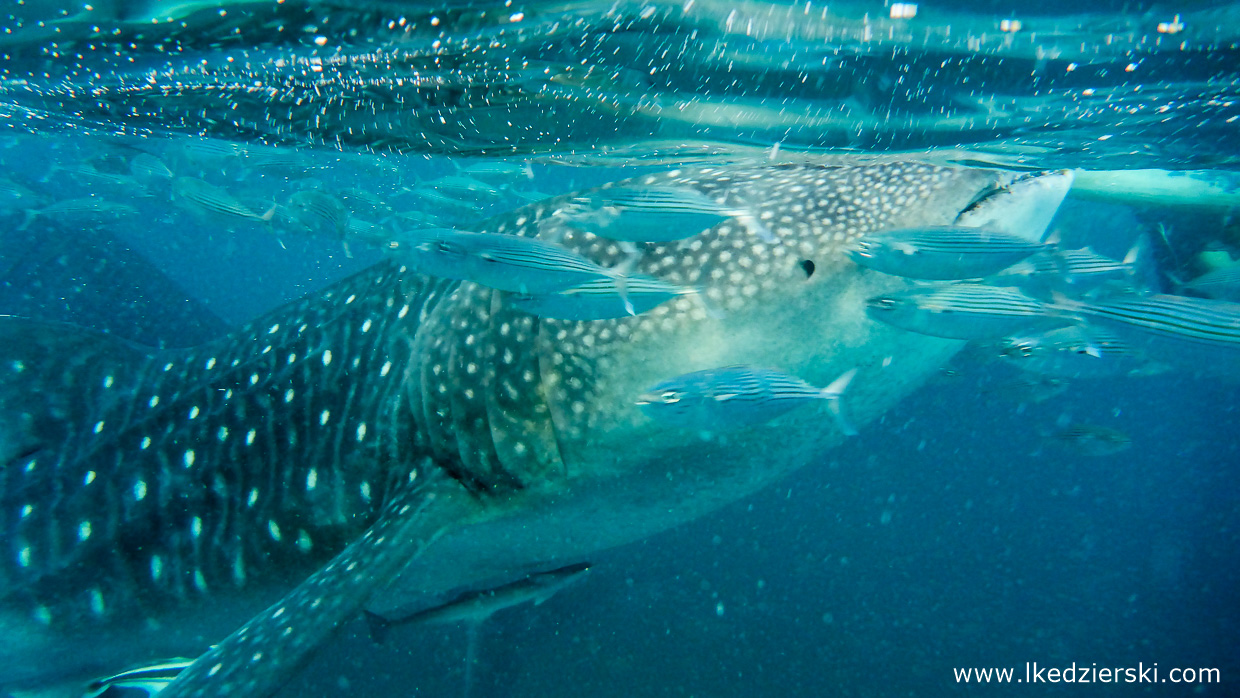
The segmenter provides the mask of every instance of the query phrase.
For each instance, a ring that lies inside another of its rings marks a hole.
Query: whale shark
[[[684,429],[648,416],[636,403],[648,386],[688,372],[741,364],[773,367],[817,386],[855,369],[846,398],[850,420],[864,428],[925,380],[964,343],[907,332],[868,318],[865,299],[911,287],[911,281],[858,267],[846,253],[859,237],[882,230],[970,223],[1040,241],[1072,181],[1069,172],[1030,173],[892,161],[853,165],[734,165],[679,169],[627,179],[622,186],[689,188],[731,210],[746,210],[774,236],[768,241],[732,218],[684,240],[630,247],[580,231],[556,242],[605,268],[629,263],[631,272],[697,290],[717,312],[689,294],[634,316],[585,321],[536,317],[507,302],[507,294],[475,283],[420,275],[398,253],[369,269],[253,321],[226,337],[189,349],[153,350],[70,326],[9,317],[0,326],[0,690],[57,695],[144,662],[176,656],[199,658],[161,693],[166,696],[261,696],[278,690],[338,628],[368,612],[382,615],[418,597],[583,561],[597,551],[643,538],[721,508],[816,460],[846,438],[824,405],[805,406],[758,425],[717,433]],[[472,227],[473,232],[537,237],[582,191],[518,208]]]

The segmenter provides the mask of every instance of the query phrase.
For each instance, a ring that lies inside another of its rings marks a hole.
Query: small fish
[[[129,160],[129,171],[134,177],[144,181],[161,181],[174,179],[175,175],[167,165],[157,157],[148,153],[139,153]]]
[[[372,640],[379,644],[384,641],[392,628],[407,625],[423,625],[446,624],[465,622],[475,625],[483,622],[499,611],[529,602],[539,605],[570,584],[580,579],[591,567],[591,563],[579,563],[548,571],[531,574],[519,580],[493,588],[463,593],[450,602],[395,618],[366,611],[364,613]]]
[[[1235,302],[1240,302],[1240,263],[1217,268],[1207,272],[1189,281],[1177,285],[1180,290],[1214,299]]]
[[[346,254],[349,258],[353,256],[349,247],[347,234],[350,215],[348,210],[335,196],[319,190],[312,189],[295,192],[289,199],[289,208],[294,218],[313,233],[332,235],[341,240]]]
[[[572,198],[572,206],[559,215],[571,227],[610,239],[628,242],[669,242],[682,240],[701,233],[727,220],[735,218],[767,242],[775,242],[777,238],[748,209],[731,207],[718,203],[700,192],[686,188],[667,186],[636,187],[618,186],[598,190],[593,193]]]
[[[960,226],[940,226],[894,230],[865,235],[857,240],[848,254],[857,264],[883,273],[910,278],[929,280],[954,280],[986,277],[996,273],[1039,252],[1051,248],[1049,244],[1036,242],[1016,235]]]
[[[271,222],[276,210],[275,205],[262,214],[256,213],[225,190],[200,179],[188,177],[178,177],[173,182],[173,196],[190,204],[195,210],[220,215],[224,217],[264,223]]]
[[[1142,237],[1129,251],[1122,261],[1098,254],[1088,247],[1075,250],[1050,250],[1011,266],[992,277],[991,282],[1011,283],[1026,288],[1037,296],[1055,292],[1078,294],[1109,284],[1137,291],[1136,278],[1145,244]],[[1121,281],[1130,281],[1128,286],[1118,286]]]
[[[178,658],[136,668],[90,682],[81,698],[92,698],[122,692],[126,695],[136,692],[149,696],[155,696],[176,678],[182,671],[193,663],[194,659]]]
[[[530,163],[517,163],[496,161],[494,162],[481,162],[459,167],[461,172],[473,178],[499,184],[511,183],[523,179],[530,180],[534,179],[534,174]]]
[[[1240,348],[1240,304],[1217,300],[1158,294],[1149,296],[1127,296],[1086,303],[1059,296],[1049,307],[1054,311],[1104,327],[1157,358],[1172,361],[1186,360],[1195,365],[1203,356],[1199,350],[1209,350],[1206,356],[1232,359]]]
[[[95,197],[84,197],[57,201],[37,210],[32,208],[24,210],[25,218],[16,230],[25,230],[34,220],[40,216],[62,220],[79,221],[103,221],[138,214],[138,209],[128,204],[118,203]]]
[[[452,215],[474,215],[481,211],[481,206],[477,203],[463,200],[428,186],[420,186],[409,190],[413,195],[425,204],[445,209]]]
[[[978,392],[989,395],[998,396],[1021,404],[1028,403],[1039,404],[1065,393],[1072,385],[1067,379],[1050,376],[1028,373],[1014,379],[1002,381],[982,389]]]
[[[825,388],[818,388],[796,377],[775,370],[739,365],[692,372],[661,382],[639,396],[636,404],[651,418],[676,426],[704,430],[736,428],[761,424],[813,400],[827,400],[828,407],[842,432],[850,436],[858,433],[845,418],[841,406],[842,395],[855,374],[856,368],[844,373]]]
[[[597,279],[554,293],[541,295],[523,294],[514,294],[507,299],[511,305],[531,314],[544,318],[583,321],[617,318],[644,313],[679,296],[697,294],[697,289],[677,286],[645,275],[626,276],[623,285],[610,278]],[[712,309],[708,308],[708,312],[715,313]]]
[[[440,192],[459,199],[467,198],[477,201],[486,202],[501,198],[505,195],[500,188],[469,176],[447,175],[425,183],[429,186]]]
[[[573,251],[535,238],[510,235],[468,232],[445,228],[425,228],[401,233],[393,248],[408,252],[410,266],[432,276],[471,281],[497,290],[534,295],[555,293],[591,281],[602,279],[622,280],[625,275],[620,271],[605,268]]]
[[[1121,375],[1137,370],[1143,363],[1142,359],[1129,344],[1113,334],[1102,329],[1067,326],[1037,334],[1008,337],[999,342],[1000,356],[1022,370],[1041,375],[1069,378],[1082,378]]]
[[[1050,440],[1063,447],[1085,455],[1098,457],[1112,455],[1126,450],[1132,446],[1131,436],[1123,432],[1109,427],[1087,424],[1068,424],[1049,436]]]
[[[1065,320],[1050,313],[1043,304],[1017,290],[976,284],[960,284],[949,286],[918,288],[889,295],[872,298],[867,301],[867,314],[872,318],[906,330],[932,336],[956,339],[996,339],[1029,329],[1067,324]]]

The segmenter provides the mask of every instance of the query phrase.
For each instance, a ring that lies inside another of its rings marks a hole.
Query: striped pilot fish
[[[1197,370],[1221,370],[1226,373],[1234,373],[1240,356],[1240,304],[1225,301],[1161,294],[1146,296],[1120,296],[1087,302],[1057,296],[1050,309],[1067,317],[1077,319],[1110,331],[1153,360],[1178,365]]]
[[[841,405],[842,396],[857,370],[850,369],[823,388],[818,388],[800,379],[776,370],[747,366],[730,366],[693,372],[660,382],[639,396],[636,404],[650,417],[662,423],[696,429],[732,429],[765,423],[780,415],[814,400],[825,400],[842,433],[852,435],[858,433],[845,418]]]
[[[910,278],[928,280],[962,280],[989,276],[1052,246],[1011,234],[960,226],[937,226],[877,232],[858,239],[849,253],[851,258],[860,265],[884,273]]]
[[[1044,304],[1015,289],[976,284],[950,285],[918,288],[872,298],[866,303],[870,317],[902,329],[937,337],[973,340],[996,339],[1024,331],[1049,328],[1069,323],[1064,318],[1050,312]]]
[[[572,198],[571,203],[560,215],[559,219],[571,227],[613,240],[632,242],[673,242],[697,235],[729,219],[735,219],[766,242],[774,242],[775,238],[752,209],[705,196],[700,191],[684,187],[656,186],[637,187],[620,185],[604,187]]]
[[[160,696],[270,696],[341,626],[368,611],[384,616],[420,598],[559,566],[695,519],[821,458],[846,437],[810,409],[787,411],[776,428],[738,429],[722,444],[646,416],[634,398],[669,377],[726,365],[776,366],[811,385],[823,385],[860,366],[848,396],[851,418],[862,427],[916,388],[963,345],[868,322],[860,299],[893,292],[908,282],[859,270],[844,251],[860,231],[958,224],[965,211],[987,210],[1005,231],[1039,240],[1071,177],[889,161],[865,166],[782,165],[688,169],[641,176],[624,185],[687,190],[752,211],[785,244],[769,245],[731,218],[678,245],[644,246],[631,271],[677,287],[693,287],[722,313],[711,313],[693,296],[679,296],[636,316],[583,321],[539,317],[504,303],[505,292],[478,282],[422,274],[396,256],[196,349],[155,351],[78,329],[0,317],[0,681],[4,691],[82,690],[90,680],[170,656],[197,657]],[[477,233],[524,251],[540,239],[541,223],[572,202],[568,194],[478,223]],[[561,254],[590,262],[573,282],[596,280],[626,257],[615,241],[584,235],[563,241]],[[876,205],[853,206],[857,191]]]

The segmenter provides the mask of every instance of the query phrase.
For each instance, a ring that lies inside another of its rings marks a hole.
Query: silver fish
[[[1180,289],[1191,293],[1198,294],[1214,299],[1235,302],[1240,302],[1240,263],[1211,270],[1187,282],[1179,284]]]
[[[745,366],[730,366],[693,372],[660,382],[639,396],[636,404],[652,419],[677,426],[698,429],[730,429],[761,424],[814,400],[825,400],[842,433],[854,436],[857,432],[845,418],[840,403],[843,394],[856,372],[855,368],[846,372],[826,387],[818,388],[798,378],[775,370]]]
[[[855,385],[851,417],[865,425],[916,387],[958,349],[956,345],[867,323],[857,299],[892,292],[903,281],[858,271],[841,249],[860,230],[950,223],[981,198],[1011,232],[1041,236],[1037,215],[1060,204],[1070,180],[1051,174],[1047,183],[998,171],[896,162],[861,166],[709,167],[655,175],[656,186],[689,187],[711,198],[740,190],[795,248],[709,230],[687,245],[644,248],[633,270],[677,286],[695,286],[727,315],[714,318],[690,298],[678,298],[649,314],[585,323],[537,318],[505,305],[491,288],[421,276],[394,258],[247,324],[231,336],[188,350],[153,352],[81,330],[3,317],[0,327],[0,627],[23,642],[0,642],[0,682],[8,691],[55,688],[170,655],[200,657],[161,693],[162,697],[270,695],[340,626],[366,610],[384,615],[408,601],[590,554],[687,522],[820,458],[844,436],[813,419],[789,420],[778,429],[746,429],[710,442],[643,416],[632,400],[651,384],[702,367],[704,350],[719,364],[778,365],[810,382],[827,382],[853,366],[877,366],[889,355],[903,358]],[[478,230],[502,238],[529,238],[568,201],[567,195],[479,223]],[[624,258],[608,241],[573,239],[568,249],[605,269]],[[829,217],[827,211],[845,210],[858,186],[880,204]],[[604,512],[613,525],[577,527],[582,512]]]
[[[990,276],[1042,250],[1048,249],[1048,245],[1014,235],[958,226],[941,226],[917,229],[904,229],[878,232],[859,239],[849,254],[855,262],[870,269],[903,277],[928,280],[959,280]]]
[[[1129,449],[1132,444],[1132,439],[1127,433],[1113,428],[1089,424],[1068,424],[1050,435],[1050,440],[1060,446],[1084,455],[1099,457],[1113,455]]]
[[[1066,324],[1065,320],[1050,313],[1043,304],[1017,290],[977,284],[959,284],[947,286],[915,289],[873,298],[866,302],[869,317],[903,329],[937,337],[957,339],[995,339],[1028,329]]]
[[[632,275],[624,277],[622,284],[611,278],[597,279],[553,293],[540,295],[512,294],[507,303],[528,313],[544,318],[583,321],[617,318],[644,313],[678,297],[698,294],[698,289],[676,286],[645,275]]]
[[[1234,367],[1234,362],[1240,358],[1240,304],[1216,300],[1158,294],[1149,296],[1124,296],[1091,302],[1083,302],[1059,296],[1050,307],[1066,317],[1079,319],[1102,327],[1116,334],[1154,359],[1201,369]]]
[[[95,698],[115,689],[124,690],[127,694],[137,692],[153,697],[157,695],[185,669],[193,663],[193,659],[179,658],[134,668],[91,682],[81,698]]]
[[[520,579],[497,587],[474,591],[464,592],[449,602],[407,614],[390,614],[386,616],[366,611],[366,618],[371,637],[376,642],[382,643],[393,628],[402,626],[462,623],[479,624],[498,612],[525,603],[541,604],[567,586],[580,579],[592,566],[588,563],[579,563],[528,575]]]
[[[566,248],[533,238],[485,233],[476,233],[444,228],[427,228],[401,233],[398,243],[410,266],[424,273],[443,278],[471,281],[490,288],[524,294],[548,294],[558,292],[586,282],[602,279],[617,279],[620,275]]]
[[[1110,332],[1096,328],[1085,329],[1079,326],[1068,326],[1033,335],[1022,335],[1006,338],[999,345],[1000,356],[1021,370],[1043,375],[1074,379],[1122,375],[1139,370],[1146,362],[1130,345]]]
[[[223,189],[200,179],[187,177],[177,177],[172,184],[174,199],[186,202],[193,210],[218,215],[228,219],[243,220],[264,223],[270,222],[274,216],[276,209],[275,205],[263,213],[257,213]]]
[[[666,242],[682,240],[696,235],[733,217],[767,242],[775,242],[776,238],[749,208],[720,203],[692,189],[660,186],[612,186],[572,198],[572,205],[560,215],[568,225],[609,239],[631,242]]]

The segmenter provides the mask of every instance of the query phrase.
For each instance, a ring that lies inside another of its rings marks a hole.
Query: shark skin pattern
[[[688,188],[762,223],[777,239],[768,243],[735,217],[682,241],[643,245],[629,272],[698,290],[638,315],[591,321],[541,319],[507,303],[503,291],[418,274],[397,254],[381,264],[249,324],[229,337],[188,350],[152,352],[78,329],[7,318],[0,326],[0,647],[0,689],[52,692],[153,659],[202,655],[163,692],[169,697],[273,694],[345,621],[398,608],[410,598],[571,563],[706,514],[815,461],[844,438],[824,406],[810,406],[719,438],[651,420],[635,402],[650,385],[691,371],[741,364],[773,367],[818,386],[857,368],[845,399],[850,418],[861,428],[920,385],[962,342],[915,335],[867,318],[864,299],[910,287],[908,281],[859,268],[845,254],[851,242],[872,231],[969,222],[1040,240],[1072,179],[1065,173],[1023,173],[892,162],[858,166],[780,165],[674,170],[617,184]],[[531,204],[478,225],[477,232],[546,237],[609,269],[631,254],[613,241],[558,226],[556,217],[577,193]]]

